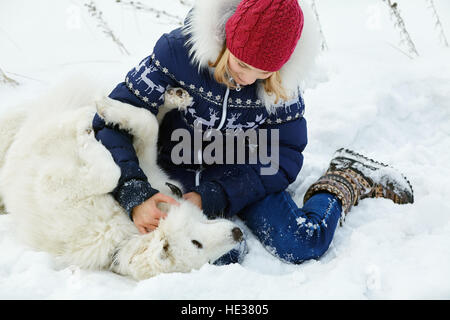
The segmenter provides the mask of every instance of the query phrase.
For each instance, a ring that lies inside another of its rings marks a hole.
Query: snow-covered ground
[[[415,204],[400,206],[383,199],[366,199],[351,211],[342,227],[338,228],[330,249],[320,260],[294,265],[282,263],[267,252],[252,235],[248,234],[249,253],[242,265],[216,266],[208,265],[186,274],[165,274],[143,281],[137,282],[106,271],[87,271],[73,267],[61,268],[50,254],[33,250],[17,241],[11,215],[0,215],[0,299],[350,299],[450,299],[450,205],[448,199],[450,184],[446,181],[450,174],[450,49],[440,45],[431,10],[425,0],[398,0],[407,27],[420,55],[416,60],[406,57],[407,49],[399,44],[399,32],[394,28],[385,4],[380,0],[346,0],[345,5],[333,0],[317,0],[317,6],[329,50],[320,58],[320,66],[305,96],[309,135],[304,167],[297,181],[289,188],[299,205],[306,189],[326,168],[334,150],[344,146],[396,167],[410,179],[415,191]],[[0,113],[26,99],[31,99],[71,74],[81,71],[114,84],[122,80],[126,72],[150,52],[159,35],[178,26],[163,18],[157,20],[152,13],[133,10],[113,1],[99,0],[95,2],[108,24],[130,53],[126,55],[98,28],[81,0],[41,1],[17,0],[0,2],[0,68],[21,84],[14,88],[0,83]],[[189,9],[178,1],[149,1],[142,2],[183,17]],[[450,3],[445,0],[434,0],[445,30],[450,38]]]

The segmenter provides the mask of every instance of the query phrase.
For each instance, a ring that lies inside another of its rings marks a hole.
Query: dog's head
[[[234,223],[228,220],[224,219],[209,220],[198,207],[188,201],[180,201],[180,206],[170,206],[167,217],[161,221],[157,230],[161,234],[160,256],[162,260],[166,259],[170,261],[172,266],[170,272],[187,272],[193,269],[198,269],[204,264],[213,262],[236,246],[239,242],[243,240],[243,233]]]

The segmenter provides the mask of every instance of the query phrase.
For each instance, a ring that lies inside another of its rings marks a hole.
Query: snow
[[[410,181],[414,189],[415,203],[411,205],[396,205],[386,199],[365,199],[350,212],[342,227],[338,227],[331,247],[322,258],[297,265],[286,264],[273,257],[248,231],[241,222],[237,221],[247,232],[250,251],[242,265],[216,266],[209,265],[185,274],[165,274],[139,282],[105,271],[90,271],[61,266],[50,254],[36,251],[20,243],[15,236],[11,215],[0,215],[0,299],[434,299],[450,299],[450,205],[448,199],[450,184],[446,183],[450,172],[450,49],[440,45],[427,0],[398,0],[405,23],[420,54],[419,58],[411,59],[406,56],[407,49],[399,44],[400,36],[389,17],[386,5],[380,0],[347,0],[344,6],[333,0],[321,0],[316,2],[329,50],[321,58],[313,82],[305,93],[309,137],[304,166],[297,180],[289,189],[299,206],[307,187],[323,173],[336,149],[346,147],[399,169]],[[102,32],[79,0],[37,1],[16,0],[0,2],[0,67],[21,84],[17,88],[0,84],[0,112],[46,91],[50,86],[73,73],[81,71],[114,85],[123,79],[125,73],[151,52],[153,45],[160,35],[178,26],[155,18],[153,14],[132,10],[112,1],[95,1],[106,21],[131,54],[127,56]],[[150,4],[183,17],[189,9],[176,1],[145,1]],[[442,0],[435,0],[446,34],[450,37],[450,2]]]

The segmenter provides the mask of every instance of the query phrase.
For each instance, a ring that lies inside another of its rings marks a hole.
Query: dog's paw
[[[165,93],[165,101],[164,106],[172,109],[177,108],[179,109],[177,110],[184,110],[192,103],[193,99],[186,90],[185,90],[181,88],[169,88]]]
[[[115,100],[108,97],[104,97],[100,99],[95,101],[97,112],[103,119],[110,117],[110,118],[114,118],[117,112],[116,108],[121,108],[118,106],[122,103],[116,100]]]
[[[107,112],[108,107],[111,105],[111,99],[107,97],[104,97],[100,99],[95,101],[95,102],[97,113],[101,118],[105,119]]]
[[[106,123],[113,124],[117,124],[121,127],[127,127],[129,123],[128,118],[125,114],[126,110],[125,106],[122,102],[112,99],[108,97],[104,97],[95,102],[97,113]]]

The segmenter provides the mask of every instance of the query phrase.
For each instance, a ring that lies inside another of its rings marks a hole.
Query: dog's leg
[[[96,140],[91,124],[95,109],[91,107],[87,107],[71,111],[59,122],[65,129],[70,128],[60,134],[61,149],[56,147],[50,151],[45,156],[47,160],[43,162],[36,174],[36,183],[35,192],[42,196],[36,198],[49,199],[48,195],[53,195],[50,200],[57,201],[62,204],[66,201],[106,194],[112,191],[116,186],[121,174],[120,169],[115,163],[109,151],[100,143]],[[59,127],[55,127],[52,133],[57,134]]]
[[[185,110],[187,106],[191,105],[193,100],[186,90],[179,88],[170,88],[165,93],[165,103],[160,108],[157,117],[147,110],[142,108],[137,108],[128,104],[106,97],[96,102],[97,112],[107,123],[119,125],[120,128],[130,132],[136,140],[135,147],[137,150],[155,146],[157,140],[159,124],[166,113],[172,109]]]
[[[164,97],[164,104],[159,108],[157,116],[158,123],[161,124],[166,113],[174,109],[183,110],[187,110],[185,109],[193,103],[193,99],[185,89],[179,88],[171,88],[166,91]]]
[[[175,181],[171,180],[157,165],[157,142],[159,125],[155,116],[147,110],[142,108],[138,108],[128,104],[115,100],[106,97],[101,100],[96,102],[97,112],[104,120],[108,124],[118,125],[120,129],[129,131],[133,136],[133,145],[136,151],[141,167],[148,178],[153,187],[168,195],[173,195],[170,188],[166,184],[166,182],[176,185],[181,189],[181,185]],[[185,99],[185,96],[178,97],[175,89],[171,93],[181,99]]]
[[[130,132],[133,136],[135,141],[135,147],[142,147],[142,145],[151,144],[156,145],[158,133],[158,124],[155,116],[149,111],[143,108],[138,108],[128,104],[106,97],[96,102],[97,113],[107,124],[118,125],[123,130]]]
[[[88,108],[80,110],[80,120],[77,124],[76,131],[78,156],[82,165],[78,166],[80,170],[81,177],[76,177],[79,181],[91,190],[89,195],[98,195],[111,192],[117,185],[121,173],[119,168],[114,161],[111,154],[95,137],[94,131],[92,129],[92,119],[95,113],[95,109]]]
[[[141,161],[144,172],[151,172],[149,179],[152,185],[161,192],[176,198],[181,198],[182,194],[182,188],[181,184],[168,178],[168,176],[160,168],[156,166],[156,147],[148,144],[139,150],[139,158]],[[158,108],[157,120],[159,124],[161,124],[166,114],[170,111],[176,109],[180,111],[184,111],[193,103],[193,99],[186,90],[179,88],[168,88],[164,95],[164,104]]]

